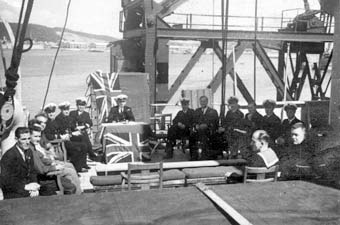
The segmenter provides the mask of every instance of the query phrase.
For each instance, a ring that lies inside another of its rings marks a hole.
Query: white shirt
[[[25,158],[25,154],[23,150],[18,146],[16,146],[24,161],[26,161]]]

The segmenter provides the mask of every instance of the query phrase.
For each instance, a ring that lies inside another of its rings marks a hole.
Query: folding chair
[[[148,142],[154,146],[151,150],[151,155],[155,152],[158,147],[163,143],[166,143],[167,140],[168,130],[172,122],[172,114],[157,114],[153,117],[149,119],[151,119],[151,125],[153,133],[153,138]]]
[[[163,164],[162,162],[154,163],[140,163],[135,162],[137,163],[129,163],[128,166],[128,170],[127,177],[125,173],[122,173],[123,179],[127,179],[128,186],[128,190],[131,190],[132,186],[140,186],[142,190],[146,190],[150,189],[150,186],[158,186],[160,190],[161,189],[163,188]],[[123,187],[124,185],[125,181],[123,180]]]
[[[278,173],[279,166],[277,165],[269,168],[263,167],[247,167],[246,165],[245,169],[243,183],[258,183],[275,182],[277,181]],[[256,175],[255,178],[248,178],[248,175],[251,175],[249,174]],[[271,177],[266,177],[267,174],[273,174],[273,176]]]

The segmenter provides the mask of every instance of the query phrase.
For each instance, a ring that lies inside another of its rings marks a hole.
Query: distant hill
[[[26,36],[36,41],[58,42],[59,41],[62,28],[57,27],[53,28],[41,25],[35,24],[29,24]],[[83,32],[75,31],[69,29],[65,29],[64,39],[71,41],[94,42],[109,42],[117,40],[117,38],[112,37],[104,35],[91,34]],[[0,40],[5,36],[8,41],[9,37],[3,23],[0,23]],[[13,31],[16,32],[17,24],[15,23],[9,23]]]

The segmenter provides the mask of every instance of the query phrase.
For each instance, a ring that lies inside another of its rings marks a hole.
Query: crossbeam
[[[222,32],[218,30],[185,29],[161,28],[157,28],[157,37],[161,38],[177,40],[222,40]],[[257,31],[257,40],[266,40],[268,44],[268,42],[273,41],[275,45],[277,41],[300,42],[333,42],[334,38],[333,34],[301,33],[285,33],[275,32]],[[239,31],[232,30],[228,31],[227,40],[242,40],[253,41],[255,37],[255,32],[251,31]],[[123,35],[125,39],[126,38],[139,38],[146,34],[144,29],[136,29],[134,30],[125,31]]]
[[[240,58],[244,51],[249,45],[249,43],[247,42],[240,42],[235,48],[235,62],[237,62],[239,58]],[[222,73],[217,73],[217,74],[210,83],[209,86],[211,88],[213,93],[215,93],[221,82],[221,79]],[[234,68],[233,61],[233,53],[231,53],[228,58],[226,64],[226,74],[230,73],[230,71]],[[214,51],[221,61],[222,61],[222,51],[220,47],[219,46],[215,46]]]
[[[285,87],[284,83],[280,77],[278,72],[271,61],[269,57],[259,42],[257,42],[257,43],[253,45],[253,50],[259,60],[269,76],[271,80],[277,89],[278,92],[283,98],[284,94]],[[287,95],[287,99],[286,100],[292,101],[293,99],[288,91]]]
[[[259,40],[287,41],[294,42],[333,42],[333,34],[302,33],[274,32],[258,31],[256,34],[256,39]],[[222,40],[222,30],[212,30],[190,29],[174,29],[158,29],[157,35],[159,38],[163,38],[181,40],[207,40],[211,39]],[[227,40],[246,40],[253,41],[255,38],[255,31],[244,31],[228,30]]]
[[[171,99],[175,94],[178,90],[180,86],[184,81],[187,77],[192,69],[206,50],[207,46],[205,43],[201,43],[201,44],[188,62],[185,67],[181,72],[174,82],[169,91],[169,99]]]

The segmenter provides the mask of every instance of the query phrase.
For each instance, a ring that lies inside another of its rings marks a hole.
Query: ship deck
[[[23,220],[27,224],[71,224],[75,225],[94,224],[193,224],[234,224],[226,214],[219,209],[202,193],[194,187],[157,190],[121,192],[92,193],[80,195],[54,196],[35,198],[16,199],[0,201],[0,224],[22,224]],[[291,181],[287,182],[278,182],[262,184],[235,184],[210,186],[210,189],[243,216],[252,224],[269,224],[273,225],[290,224],[308,225],[313,224],[339,224],[340,218],[340,191],[326,187],[300,181]]]

